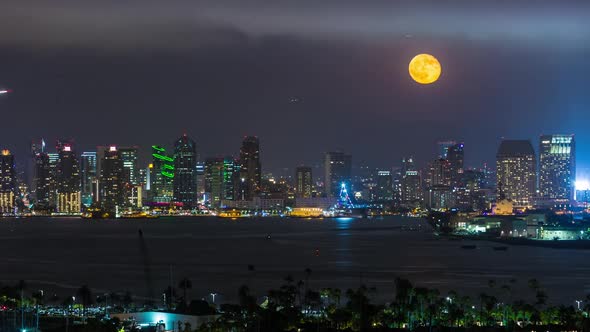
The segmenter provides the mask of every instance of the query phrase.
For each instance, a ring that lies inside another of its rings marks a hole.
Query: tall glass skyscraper
[[[17,185],[15,164],[14,155],[11,154],[9,150],[2,150],[0,153],[0,213],[14,213],[15,201],[17,193]]]
[[[311,167],[304,166],[300,166],[296,168],[295,181],[295,189],[297,198],[311,198],[312,194],[313,184],[312,175],[312,171]]]
[[[196,168],[197,162],[196,143],[185,134],[174,143],[174,167],[173,190],[173,196],[174,202],[182,203],[184,208],[190,208],[197,205],[197,170]]]
[[[150,191],[151,201],[155,203],[170,203],[173,198],[173,180],[175,171],[174,170],[174,158],[168,155],[163,147],[154,145],[152,147],[152,155],[153,159],[150,177],[151,184],[150,185]]]
[[[339,197],[342,184],[344,183],[348,191],[351,192],[352,168],[352,156],[341,152],[326,152],[324,160],[324,167],[325,175],[324,179],[325,193],[330,197]]]
[[[100,165],[100,203],[104,210],[113,216],[124,206],[125,202],[123,183],[124,173],[121,157],[116,146],[111,146],[104,150]]]
[[[532,200],[536,191],[536,160],[534,150],[529,140],[503,140],[500,145],[496,156],[497,174],[497,190],[499,199],[505,198],[512,200],[513,204],[518,207],[526,207],[532,205]]]
[[[81,186],[79,165],[78,160],[71,143],[60,143],[58,146],[58,155],[59,157],[56,169],[57,179],[56,177],[57,191],[57,211],[61,213],[73,214],[81,212]]]
[[[240,157],[239,161],[240,165],[240,175],[242,186],[241,190],[244,194],[244,198],[247,200],[251,200],[260,190],[261,184],[261,168],[259,144],[259,139],[254,136],[248,136],[244,138],[240,152]]]
[[[81,175],[81,200],[83,205],[89,208],[92,204],[98,197],[95,198],[93,194],[93,183],[97,177],[97,152],[82,152],[80,161]]]
[[[124,175],[123,182],[129,185],[133,186],[138,184],[138,167],[137,163],[138,157],[138,152],[139,148],[136,146],[129,147],[119,147],[118,149],[120,154],[123,167]]]
[[[227,157],[223,158],[208,158],[205,164],[205,181],[206,191],[209,196],[210,205],[214,207],[220,207],[223,200],[240,200],[245,199],[245,192],[241,191],[246,187],[242,185],[240,178],[238,183],[240,165],[231,157]]]
[[[50,176],[49,187],[48,204],[51,210],[54,210],[57,205],[57,166],[59,159],[59,153],[47,153],[49,162]]]
[[[576,172],[575,151],[575,142],[574,135],[543,135],[540,137],[539,160],[539,193],[541,197],[559,200],[574,200]]]
[[[38,143],[33,142],[31,150],[33,158],[33,177],[31,189],[34,209],[38,211],[48,209],[50,206],[50,194],[52,178],[52,170],[50,166],[49,156],[45,150],[45,143],[43,139]]]
[[[461,186],[461,182],[464,166],[464,143],[458,143],[448,147],[447,157],[446,158],[449,163],[451,180],[451,187],[457,187]]]

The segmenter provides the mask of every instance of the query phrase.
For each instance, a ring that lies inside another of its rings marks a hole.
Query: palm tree
[[[186,305],[187,303],[187,297],[186,292],[187,294],[187,289],[191,289],[192,287],[192,283],[189,279],[185,277],[180,281],[179,286],[183,291],[183,300]]]
[[[24,280],[20,279],[18,284],[18,288],[20,292],[20,296],[21,316],[21,330],[25,331],[24,322],[24,291],[27,286]]]
[[[309,279],[312,272],[312,271],[308,266],[304,271],[306,276],[305,287],[305,295],[304,300],[305,298],[305,304],[307,304],[308,300],[308,294],[307,296],[309,289]]]
[[[78,289],[77,294],[81,301],[83,309],[83,319],[85,322],[87,307],[93,303],[93,299],[91,290],[87,285],[83,285]]]

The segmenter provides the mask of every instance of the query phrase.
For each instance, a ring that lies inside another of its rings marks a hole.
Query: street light
[[[583,301],[581,300],[576,300],[574,301],[578,304],[577,305],[578,310],[581,310],[581,306],[580,306]]]
[[[210,293],[210,296],[211,294],[213,304],[215,305],[215,296],[219,294],[215,293]]]

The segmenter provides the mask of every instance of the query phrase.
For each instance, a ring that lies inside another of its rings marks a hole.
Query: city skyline
[[[144,147],[157,142],[166,142],[184,131],[196,140],[203,155],[234,154],[234,141],[247,134],[264,138],[265,168],[278,170],[282,164],[310,164],[326,151],[343,150],[370,164],[394,165],[401,156],[414,154],[418,162],[429,159],[437,140],[455,139],[479,148],[466,155],[466,165],[492,164],[500,137],[523,139],[553,133],[577,133],[579,170],[590,167],[590,136],[582,120],[590,105],[590,97],[584,89],[590,66],[590,24],[583,14],[589,4],[577,1],[570,7],[548,2],[534,5],[482,1],[450,4],[398,4],[381,1],[359,5],[348,1],[318,5],[305,0],[286,7],[272,6],[260,12],[261,4],[245,5],[233,2],[213,6],[197,1],[173,6],[155,2],[127,2],[122,8],[101,4],[89,8],[69,0],[55,0],[67,9],[67,15],[38,0],[27,0],[23,5],[27,12],[39,13],[33,29],[21,23],[22,12],[10,7],[0,13],[0,29],[14,32],[0,36],[0,89],[13,90],[0,96],[0,109],[11,125],[0,132],[0,142],[20,156],[28,150],[22,144],[32,137],[76,137],[79,148],[87,150],[98,144],[138,145]],[[407,65],[414,55],[425,52],[437,56],[444,70],[435,85],[419,86],[407,75]],[[112,19],[96,21],[97,12]],[[89,124],[102,123],[100,131]]]
[[[387,164],[384,160],[392,159],[390,154],[382,154],[382,160],[376,160],[369,163],[363,160],[359,161],[358,155],[352,161],[352,167],[357,170],[364,167],[379,169],[383,168],[394,169],[403,167],[403,160],[408,157],[412,157],[413,161],[417,168],[426,170],[433,159],[438,158],[448,159],[442,152],[455,146],[460,150],[460,160],[456,161],[461,165],[454,168],[480,169],[486,166],[495,170],[496,156],[497,150],[503,141],[519,139],[513,137],[507,138],[502,137],[497,143],[489,158],[469,163],[464,160],[473,159],[472,154],[480,149],[461,140],[440,140],[424,147],[419,147],[413,152],[397,156],[391,164]],[[32,139],[28,146],[28,154],[18,154],[13,151],[20,151],[20,149],[9,148],[11,144],[1,145],[0,149],[10,150],[15,157],[16,164],[22,167],[28,165],[30,151],[37,149],[43,141],[43,150],[49,154],[53,153],[57,156],[61,142],[67,141],[70,145],[74,146],[78,154],[87,153],[95,153],[111,146],[115,146],[128,149],[135,149],[136,164],[144,166],[152,162],[152,152],[150,147],[153,146],[153,142],[145,146],[134,144],[102,144],[86,147],[80,147],[73,138],[55,138],[55,147],[48,138]],[[329,149],[317,152],[317,157],[309,161],[292,164],[283,163],[269,167],[268,160],[274,157],[264,150],[266,140],[262,139],[261,149],[265,167],[261,170],[263,174],[274,174],[285,177],[285,173],[292,173],[298,166],[323,167],[325,160],[325,154],[329,152],[342,153],[353,155],[348,149]],[[230,156],[236,159],[240,159],[240,147],[236,148],[235,141],[232,151],[226,153],[222,152],[205,153],[203,148],[204,144],[194,137],[195,142],[196,156],[198,162],[205,162],[207,158],[222,157]],[[553,133],[540,135],[536,138],[522,138],[522,140],[531,142],[535,156],[539,158],[542,151],[541,143],[544,137],[558,136],[577,137],[574,133]],[[584,180],[590,180],[590,168],[580,167],[579,162],[580,157],[578,151],[580,147],[576,146],[575,161],[576,176]],[[167,150],[174,150],[175,139],[167,144],[161,145]],[[536,163],[538,168],[540,163],[538,159]],[[239,140],[250,136],[244,135]],[[463,149],[467,149],[467,153],[463,153]],[[448,158],[453,159],[454,153]],[[192,137],[185,133],[181,135]],[[575,145],[579,145],[577,138]],[[415,156],[425,156],[423,158]]]

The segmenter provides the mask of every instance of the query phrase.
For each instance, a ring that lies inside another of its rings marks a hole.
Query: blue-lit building
[[[96,183],[97,175],[97,152],[82,152],[80,162],[81,184],[81,200],[83,205],[87,207],[91,206],[95,199],[94,194],[94,184]]]
[[[576,176],[575,147],[575,142],[574,135],[543,135],[540,137],[539,160],[539,193],[540,197],[561,201],[570,201],[574,199],[575,184]]]

